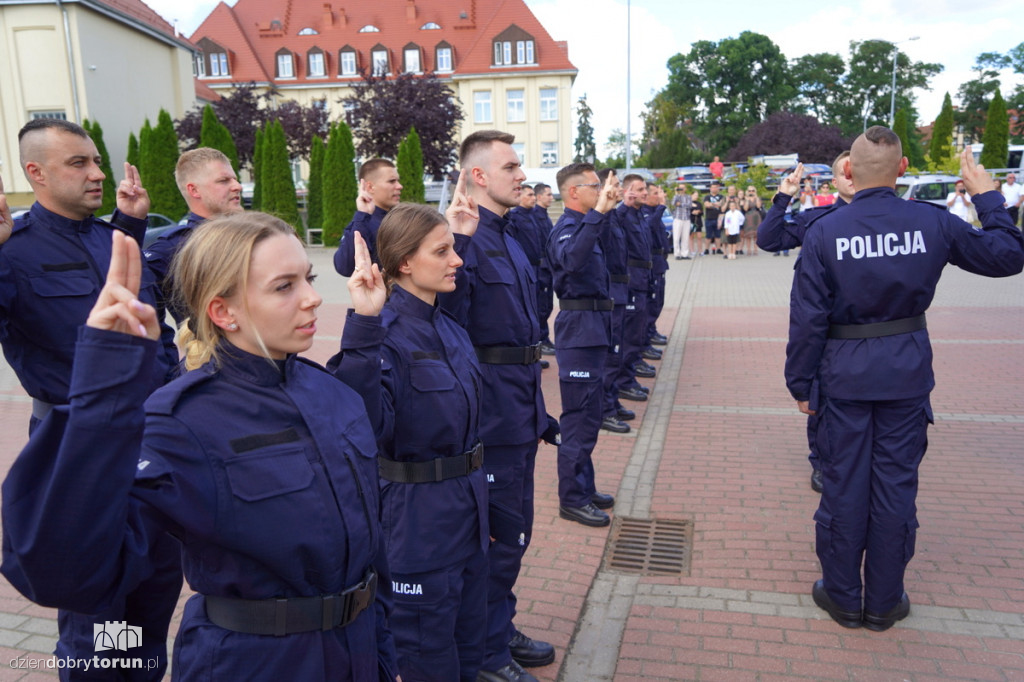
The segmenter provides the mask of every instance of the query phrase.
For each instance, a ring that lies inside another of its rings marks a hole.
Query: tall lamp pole
[[[896,84],[896,73],[897,59],[899,52],[898,45],[902,43],[918,40],[920,36],[914,36],[902,41],[900,41],[893,43],[894,47],[892,70],[892,84],[890,110],[889,123],[891,129],[894,125]]]
[[[631,69],[630,53],[631,13],[631,0],[627,0],[627,68],[626,99],[627,117],[626,122],[625,159],[626,173],[630,173],[632,160],[631,155],[631,132],[630,91]]]

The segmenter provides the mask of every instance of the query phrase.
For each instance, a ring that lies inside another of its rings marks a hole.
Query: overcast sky
[[[938,115],[944,93],[948,91],[956,103],[956,89],[969,78],[976,56],[985,51],[1005,52],[1024,40],[1024,33],[1012,29],[1024,14],[1019,3],[1008,0],[988,0],[981,5],[947,0],[865,0],[845,6],[835,3],[778,4],[756,0],[733,0],[724,4],[709,2],[682,3],[677,0],[635,0],[628,14],[626,0],[526,0],[528,4],[554,39],[568,41],[570,58],[580,72],[573,87],[573,102],[585,93],[594,112],[595,137],[600,147],[615,127],[625,129],[627,117],[626,96],[627,13],[631,19],[630,118],[634,135],[640,132],[639,114],[644,104],[667,83],[667,59],[676,53],[689,51],[691,44],[699,40],[719,41],[747,30],[763,33],[774,41],[788,59],[827,51],[848,57],[850,41],[877,39],[899,42],[917,36],[918,40],[900,43],[899,47],[915,61],[943,63],[945,71],[932,80],[932,90],[915,92],[922,125],[930,122]],[[218,0],[144,0],[188,37],[216,5]],[[1004,97],[1024,78],[1006,71],[1003,80]]]

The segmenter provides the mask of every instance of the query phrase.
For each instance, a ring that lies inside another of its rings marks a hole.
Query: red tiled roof
[[[141,0],[97,0],[98,4],[102,4],[147,24],[168,35],[174,36],[174,27],[164,19]]]
[[[196,98],[203,101],[213,103],[222,99],[221,95],[208,86],[208,85],[197,78],[194,78],[194,86]]]
[[[233,52],[229,57],[230,77],[222,79],[205,78],[205,82],[271,81],[276,71],[276,53],[284,47],[296,54],[296,78],[277,81],[281,83],[346,83],[353,78],[338,78],[338,50],[347,44],[359,52],[359,67],[369,68],[371,49],[379,43],[388,48],[392,74],[400,72],[404,47],[411,42],[422,48],[422,66],[425,71],[434,69],[434,47],[444,40],[453,47],[454,75],[577,71],[568,58],[567,43],[554,41],[522,0],[379,0],[367,2],[336,0],[332,3],[298,0],[239,0],[232,9],[221,1],[190,38],[194,44],[204,37]],[[513,23],[534,38],[536,66],[492,66],[494,38]],[[306,78],[306,53],[315,46],[327,53],[326,78]],[[422,26],[431,22],[441,25],[441,30],[422,30]],[[361,33],[359,29],[368,25],[376,26],[380,31]],[[297,35],[305,27],[317,31],[317,35]]]

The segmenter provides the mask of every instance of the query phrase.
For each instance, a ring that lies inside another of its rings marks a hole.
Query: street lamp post
[[[897,46],[902,43],[918,40],[920,36],[914,36],[902,41],[900,41],[893,43],[894,49],[892,71],[892,85],[890,109],[889,126],[891,129],[894,125],[896,81],[896,73],[897,59],[899,51]]]

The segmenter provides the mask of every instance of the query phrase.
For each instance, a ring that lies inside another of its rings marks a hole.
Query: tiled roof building
[[[571,86],[577,72],[569,59],[567,44],[553,40],[522,0],[381,0],[344,6],[300,0],[240,0],[232,8],[221,1],[190,38],[201,51],[195,70],[201,82],[222,94],[234,83],[254,81],[258,86],[273,87],[284,97],[306,105],[322,101],[333,119],[340,117],[346,90],[360,79],[360,70],[384,74],[432,72],[448,82],[464,107],[463,136],[476,129],[497,128],[516,134],[518,150],[526,166],[553,166],[566,163],[571,155]]]

